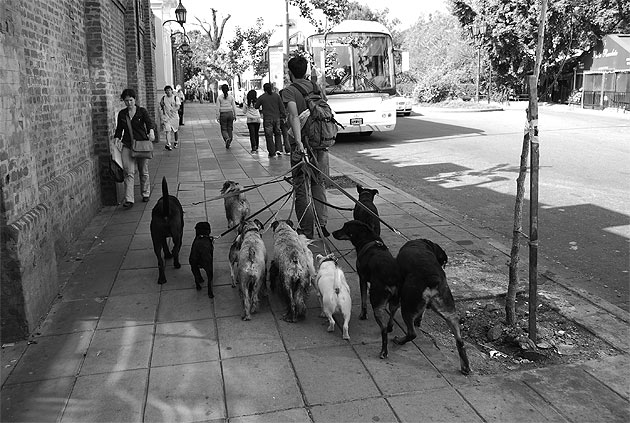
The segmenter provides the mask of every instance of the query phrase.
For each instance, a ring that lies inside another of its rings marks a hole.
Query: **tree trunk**
[[[516,321],[515,306],[518,283],[518,270],[520,243],[521,237],[523,235],[522,228],[522,223],[523,205],[525,190],[525,181],[527,174],[527,167],[529,152],[529,132],[524,133],[519,173],[517,180],[517,190],[514,211],[513,238],[510,257],[508,289],[506,299],[506,325],[514,325]]]

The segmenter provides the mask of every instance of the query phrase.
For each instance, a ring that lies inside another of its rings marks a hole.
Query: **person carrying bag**
[[[148,202],[150,195],[150,184],[148,168],[148,162],[153,156],[153,143],[155,139],[154,124],[148,112],[145,108],[136,105],[136,92],[132,89],[125,89],[121,95],[121,100],[125,101],[126,108],[121,110],[118,114],[114,139],[115,147],[121,152],[124,175],[125,193],[123,207],[128,209],[134,206],[134,176],[137,168],[140,178],[141,194],[144,202]]]

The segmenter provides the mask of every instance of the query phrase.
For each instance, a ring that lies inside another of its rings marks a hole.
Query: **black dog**
[[[179,201],[176,197],[169,195],[165,176],[162,180],[162,196],[152,210],[152,219],[150,225],[150,229],[154,250],[158,260],[159,271],[158,284],[163,284],[167,282],[165,275],[165,265],[162,256],[162,249],[164,252],[164,258],[174,258],[174,267],[178,270],[181,266],[179,259],[179,252],[181,248],[182,242],[184,222],[183,215],[183,209]],[[171,253],[168,248],[167,238],[172,238],[174,245]]]
[[[214,298],[212,287],[213,277],[213,263],[214,239],[211,235],[211,225],[207,222],[198,222],[195,227],[196,234],[190,251],[189,262],[195,281],[196,289],[201,291],[201,285],[204,281],[199,269],[204,269],[208,280],[208,294],[209,298]]]
[[[376,235],[372,229],[364,223],[357,220],[353,220],[345,223],[341,229],[333,232],[333,238],[340,240],[350,240],[357,251],[357,271],[359,279],[361,294],[361,308],[360,319],[366,319],[367,301],[367,284],[370,284],[369,296],[376,321],[381,330],[382,345],[380,354],[380,358],[386,358],[388,354],[387,339],[387,333],[393,331],[393,321],[395,313],[398,308],[398,289],[401,279],[399,269],[396,261],[380,237]],[[387,318],[386,307],[388,303],[390,314],[387,325],[384,324]]]
[[[358,184],[356,188],[359,195],[358,200],[360,204],[355,204],[353,212],[353,218],[367,224],[374,232],[378,236],[380,236],[380,221],[378,217],[379,213],[373,201],[375,196],[379,193],[377,189],[371,189],[365,188]]]
[[[406,325],[406,336],[393,338],[396,344],[403,344],[416,338],[414,325],[419,327],[425,310],[427,306],[432,309],[446,321],[456,339],[456,344],[460,359],[460,368],[462,373],[466,375],[470,373],[469,362],[463,341],[461,337],[459,318],[456,312],[454,300],[448,284],[443,267],[448,261],[447,255],[440,246],[428,240],[422,239],[409,241],[402,246],[398,254],[397,259],[402,278],[402,284],[399,291],[402,318]]]

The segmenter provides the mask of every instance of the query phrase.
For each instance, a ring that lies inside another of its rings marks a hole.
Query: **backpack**
[[[327,102],[321,95],[319,88],[312,80],[313,90],[309,94],[299,84],[292,84],[302,95],[306,102],[307,108],[310,113],[303,124],[302,130],[302,134],[307,137],[309,146],[314,149],[322,149],[330,147],[334,145],[336,136],[338,132],[338,126],[344,127],[336,121],[333,113]]]

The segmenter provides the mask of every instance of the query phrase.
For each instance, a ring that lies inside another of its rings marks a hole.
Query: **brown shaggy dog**
[[[238,284],[243,305],[242,320],[251,320],[251,314],[257,311],[259,300],[259,294],[264,292],[266,277],[266,267],[267,255],[265,246],[260,232],[263,228],[263,224],[259,220],[255,219],[254,221],[246,221],[241,224],[240,229],[241,245],[238,255],[236,277]]]
[[[272,224],[274,232],[274,253],[273,260],[270,266],[270,279],[272,290],[279,281],[281,293],[287,302],[288,308],[287,313],[282,317],[286,321],[292,323],[304,318],[306,313],[306,300],[310,291],[311,285],[316,274],[314,268],[312,252],[308,249],[309,241],[304,235],[298,235],[293,228],[293,223],[289,220],[284,221],[277,221]]]
[[[225,210],[229,228],[237,226],[250,214],[250,205],[244,193],[241,192],[242,188],[238,182],[226,180],[220,192],[224,197],[225,195],[224,202]]]

